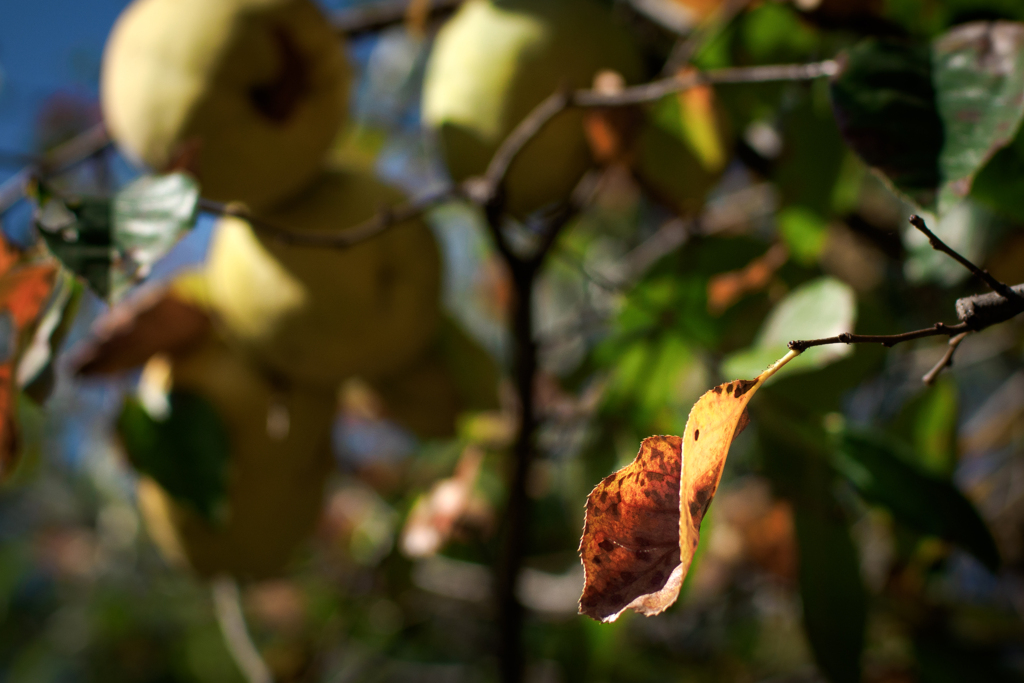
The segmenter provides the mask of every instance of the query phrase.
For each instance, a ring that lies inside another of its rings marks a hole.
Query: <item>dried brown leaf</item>
[[[149,358],[159,353],[174,355],[185,352],[204,339],[211,329],[211,320],[205,309],[194,301],[194,293],[178,283],[165,287],[155,288],[116,305],[95,323],[90,337],[73,353],[72,364],[78,375],[86,376],[116,373],[143,365]]]
[[[580,547],[586,582],[580,602],[580,612],[604,622],[614,621],[627,607],[648,616],[660,613],[675,602],[699,542],[700,524],[715,494],[732,441],[747,423],[746,407],[754,393],[773,374],[798,353],[791,352],[753,380],[739,380],[723,384],[704,394],[691,410],[683,436],[656,436],[645,439],[634,462],[604,479],[588,497],[585,527]]]

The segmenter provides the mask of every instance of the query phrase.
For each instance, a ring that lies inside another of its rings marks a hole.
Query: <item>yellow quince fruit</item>
[[[199,177],[204,197],[223,201],[238,200],[255,207],[268,206],[294,195],[316,175],[346,114],[350,73],[338,38],[325,16],[312,0],[136,0],[120,15],[105,46],[101,78],[101,100],[105,123],[112,138],[128,156],[159,172],[185,167]]]

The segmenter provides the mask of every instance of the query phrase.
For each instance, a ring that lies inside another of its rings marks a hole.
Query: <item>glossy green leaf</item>
[[[763,325],[753,346],[727,358],[722,367],[722,375],[733,377],[752,377],[786,353],[788,341],[826,337],[852,331],[856,317],[856,300],[852,289],[840,281],[827,276],[806,283],[795,289],[776,306]],[[798,361],[787,368],[787,374],[823,367],[852,353],[850,346],[837,344],[811,348],[804,352]]]
[[[842,73],[833,81],[832,94],[836,117],[845,138],[867,163],[882,172],[901,191],[922,207],[945,213],[969,194],[976,174],[997,151],[1012,140],[1024,115],[1024,25],[1012,22],[974,22],[957,27],[936,39],[930,47],[877,39],[862,42],[847,53]]]
[[[194,179],[185,173],[174,173],[165,175],[142,177],[127,186],[116,195],[112,204],[113,242],[122,260],[113,274],[115,292],[148,275],[151,268],[193,225],[197,215],[199,189]]]
[[[888,509],[898,521],[920,533],[937,536],[960,546],[972,554],[993,572],[999,568],[1000,555],[990,531],[974,507],[950,481],[925,473],[905,461],[884,441],[861,434],[846,432],[841,438],[837,466],[865,499]]]
[[[1024,25],[1011,22],[973,22],[956,28],[934,40],[932,48],[933,78],[939,115],[944,124],[945,142],[939,160],[944,185],[939,200],[940,213],[946,210],[968,195],[975,175],[997,150],[1012,140],[1024,115]]]
[[[131,462],[137,470],[150,476],[173,497],[190,505],[208,521],[218,521],[223,515],[226,495],[230,439],[220,417],[213,406],[204,398],[191,392],[172,391],[169,396],[170,413],[164,418],[156,418],[135,398],[127,399],[118,421],[117,428]]]

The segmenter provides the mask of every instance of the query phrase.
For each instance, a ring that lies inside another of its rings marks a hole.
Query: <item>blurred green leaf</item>
[[[742,20],[738,37],[743,47],[750,55],[754,61],[759,63],[799,61],[809,59],[819,44],[819,36],[815,31],[802,21],[792,7],[778,3],[762,3],[751,9]]]
[[[101,297],[116,300],[133,284],[148,276],[150,268],[192,227],[197,216],[199,193],[196,182],[184,172],[142,177],[125,187],[111,200],[89,197],[64,200],[49,195],[43,202],[36,222],[51,252],[70,270],[78,275]]]
[[[861,662],[867,613],[867,599],[860,575],[858,554],[842,516],[825,514],[821,511],[798,506],[794,509],[794,522],[799,549],[799,580],[806,633],[818,666],[832,683],[858,683],[861,679]]]
[[[805,207],[827,217],[847,152],[830,103],[828,84],[822,80],[788,93],[778,108],[783,145],[773,178],[781,191],[783,204]]]
[[[1024,193],[1024,127],[1021,127],[1011,143],[998,151],[978,173],[972,186],[971,198],[1002,215],[1018,221],[1024,221],[1024,202],[1020,201]]]
[[[107,298],[111,291],[110,271],[116,257],[112,239],[112,230],[109,199],[84,198],[63,202],[56,198],[49,198],[42,205],[38,223],[39,230],[51,252],[69,270],[82,278],[95,293],[103,298]]]
[[[973,506],[952,483],[919,470],[903,459],[883,441],[853,432],[845,432],[841,437],[837,466],[844,475],[868,501],[886,507],[898,521],[923,534],[937,536],[960,546],[972,554],[993,572],[1000,566],[1000,555],[990,531]]]
[[[58,349],[63,342],[76,318],[84,289],[79,280],[67,270],[61,269],[56,276],[53,293],[37,324],[31,341],[19,359],[17,370],[17,383],[30,398],[37,403],[43,403],[52,391],[55,380],[53,366]]]
[[[796,206],[786,208],[777,215],[778,231],[794,259],[804,265],[814,264],[825,245],[827,230],[827,223],[815,212],[803,207]]]
[[[806,283],[795,289],[776,306],[763,325],[755,343],[751,348],[731,355],[722,364],[722,374],[731,377],[753,377],[786,353],[788,341],[833,336],[853,329],[856,317],[856,302],[854,293],[848,285],[831,277],[822,277]],[[846,345],[827,345],[808,349],[787,370],[788,374],[820,368],[852,353],[852,349]]]
[[[930,53],[927,46],[909,44],[886,39],[868,39],[851,48],[845,56],[841,73],[832,81],[831,92],[836,119],[843,137],[868,165],[878,169],[899,189],[920,205],[927,206],[934,201],[935,191],[941,180],[939,162],[944,140],[944,128],[936,106],[936,95],[932,81]]]
[[[150,476],[173,497],[192,506],[208,521],[217,522],[223,515],[226,496],[230,439],[222,420],[211,403],[197,394],[183,391],[172,391],[168,397],[170,409],[167,418],[159,419],[151,415],[138,399],[128,397],[118,420],[117,428],[131,462],[136,469]]]

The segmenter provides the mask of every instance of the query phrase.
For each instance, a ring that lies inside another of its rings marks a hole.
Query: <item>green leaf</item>
[[[1011,142],[1024,115],[1024,25],[1012,22],[975,22],[959,26],[936,39],[930,47],[874,38],[859,44],[847,53],[842,73],[831,84],[836,119],[846,140],[868,164],[880,170],[898,189],[923,208],[946,212],[969,194],[976,174],[998,150]]]
[[[20,356],[17,369],[17,383],[32,400],[40,404],[49,396],[55,382],[53,363],[58,349],[66,337],[76,317],[84,288],[78,279],[65,269],[58,271],[51,297],[36,327],[30,343]]]
[[[66,268],[80,277],[102,298],[107,298],[110,292],[110,270],[115,258],[111,235],[110,201],[105,199],[85,198],[62,202],[56,198],[49,198],[43,205],[36,223],[50,251]]]
[[[1020,201],[1024,193],[1024,126],[1012,142],[996,153],[977,175],[972,187],[971,198],[1002,215],[1024,223],[1024,202]]]
[[[854,293],[848,285],[830,277],[822,277],[806,283],[795,289],[775,307],[762,327],[753,346],[727,358],[722,367],[722,375],[732,377],[752,377],[786,353],[788,341],[834,336],[840,333],[852,331],[856,317],[856,302]],[[853,351],[849,346],[836,344],[810,348],[804,352],[798,362],[792,364],[788,373],[817,369],[849,355]]]
[[[932,48],[933,80],[936,89],[938,113],[944,124],[945,140],[939,161],[944,183],[939,200],[941,213],[968,195],[975,175],[997,150],[1012,141],[1024,114],[1024,25],[1011,22],[974,22],[957,27],[934,41]]]
[[[919,470],[904,460],[885,442],[863,434],[845,432],[841,437],[837,467],[868,501],[886,507],[898,521],[920,533],[939,537],[956,544],[972,554],[993,572],[1000,566],[999,551],[988,528],[974,507],[952,483]]]
[[[150,269],[192,226],[196,220],[199,195],[198,185],[192,177],[184,173],[174,173],[165,175],[141,177],[117,193],[112,205],[113,241],[123,261],[114,272],[114,291],[128,286],[138,279],[148,276]]]
[[[837,476],[828,457],[831,447],[830,438],[813,414],[793,406],[773,387],[766,387],[759,401],[751,405],[762,457],[764,472],[772,481],[772,489],[792,502],[798,547],[799,584],[803,606],[805,630],[816,661],[823,674],[834,683],[860,682],[860,661],[865,639],[867,600],[860,574],[858,553],[851,539],[845,515],[834,494]]]
[[[131,462],[136,469],[150,476],[173,497],[191,506],[208,521],[214,522],[222,519],[226,498],[230,438],[216,409],[203,397],[187,391],[172,391],[169,396],[170,411],[164,419],[154,418],[136,398],[127,399],[118,421],[117,428]]]
[[[827,222],[817,213],[804,207],[794,206],[780,211],[777,216],[778,232],[795,260],[804,265],[810,265],[816,262],[825,245],[827,234]]]
[[[50,195],[44,202],[37,218],[37,224],[51,252],[70,270],[83,278],[94,291],[103,298],[116,300],[132,285],[147,277],[153,264],[166,253],[194,223],[197,215],[199,192],[195,181],[183,172],[165,175],[142,177],[125,187],[111,200],[89,197],[63,201]]]
[[[804,626],[816,661],[823,674],[833,683],[858,683],[861,679],[861,654],[864,646],[867,605],[865,590],[860,575],[858,554],[846,525],[839,514],[827,514],[823,511],[797,506],[794,511],[794,523],[799,549],[799,581],[804,617]]]

